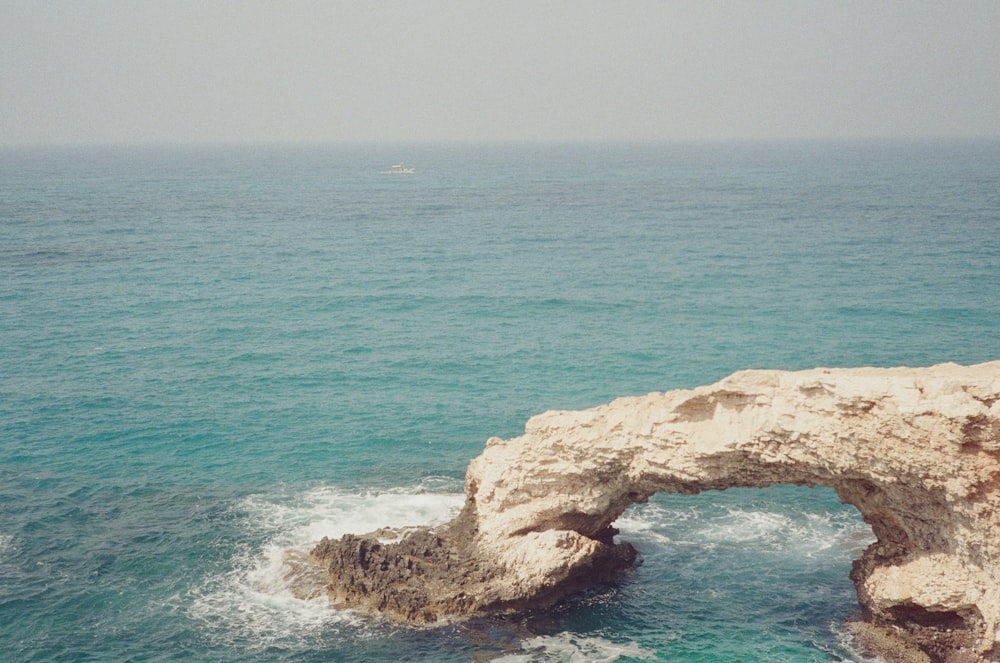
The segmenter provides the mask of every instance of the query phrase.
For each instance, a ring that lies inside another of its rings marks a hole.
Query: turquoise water
[[[859,661],[840,625],[856,606],[849,565],[870,540],[870,529],[829,491],[788,488],[658,497],[622,517],[622,535],[641,551],[643,563],[624,577],[547,611],[417,631],[291,598],[281,554],[329,535],[447,519],[459,505],[465,466],[491,436],[516,437],[530,415],[549,409],[590,407],[620,396],[708,384],[738,369],[980,362],[1000,356],[1000,144],[979,142],[634,145],[445,145],[225,148],[29,148],[0,150],[0,652],[11,661],[469,661]],[[401,159],[417,168],[414,175],[390,176],[380,172]]]

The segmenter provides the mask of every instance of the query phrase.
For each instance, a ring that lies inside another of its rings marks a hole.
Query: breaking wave
[[[380,492],[351,493],[336,487],[319,487],[301,494],[254,495],[243,500],[234,508],[248,539],[261,541],[258,545],[239,550],[232,558],[226,571],[208,576],[192,594],[187,615],[205,626],[213,638],[244,646],[303,645],[303,640],[331,635],[339,626],[350,626],[355,634],[365,629],[367,622],[353,612],[330,609],[326,596],[320,590],[323,584],[322,573],[306,561],[309,549],[324,536],[335,538],[347,533],[363,533],[382,526],[433,525],[453,517],[465,499],[462,493],[429,491],[424,483],[421,487]]]
[[[584,636],[567,632],[551,636],[540,636],[525,640],[521,644],[522,653],[510,654],[494,660],[498,663],[610,663],[625,658],[632,660],[656,660],[655,652],[643,649],[634,642],[618,643],[599,637]]]

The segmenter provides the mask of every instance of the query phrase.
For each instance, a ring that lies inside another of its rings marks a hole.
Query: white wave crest
[[[235,509],[247,531],[247,539],[261,541],[257,546],[249,545],[234,556],[229,571],[207,577],[193,592],[186,614],[204,625],[216,637],[246,646],[268,646],[277,642],[292,643],[320,635],[330,627],[340,624],[361,625],[362,619],[350,612],[330,609],[326,596],[319,589],[322,585],[321,572],[306,561],[309,549],[324,536],[335,538],[347,533],[366,533],[383,526],[430,525],[446,521],[457,512],[464,500],[463,494],[426,492],[421,489],[365,493],[351,493],[335,487],[321,487],[298,494],[255,495],[242,501]]]
[[[368,533],[380,527],[401,527],[409,525],[431,525],[444,522],[455,515],[464,501],[464,495],[457,493],[443,493],[401,489],[383,492],[350,493],[334,487],[320,487],[301,494],[285,495],[261,495],[245,499],[239,507],[248,511],[260,526],[271,531],[271,542],[287,547],[315,543],[323,537],[337,538],[348,533]]]
[[[16,548],[13,535],[0,534],[0,570],[8,571],[12,567],[12,563],[8,558],[10,554],[16,552]]]
[[[727,509],[724,513],[701,511],[695,508],[672,509],[658,504],[649,504],[638,510],[628,510],[616,523],[624,537],[642,540],[655,545],[696,546],[711,549],[721,545],[739,544],[742,548],[775,551],[785,551],[808,557],[824,554],[843,554],[858,556],[874,539],[871,530],[857,514],[847,512],[827,513],[815,513],[783,512],[735,507]]]
[[[726,515],[709,520],[699,534],[706,540],[716,542],[731,542],[767,550],[780,551],[784,550],[808,557],[830,551],[838,553],[859,552],[874,540],[870,529],[855,514],[839,513],[794,513],[790,514],[765,511],[732,508]]]
[[[645,660],[655,660],[655,653],[641,648],[635,643],[616,643],[600,637],[592,637],[569,633],[561,633],[554,636],[540,636],[521,642],[522,653],[507,655],[495,660],[499,663],[611,663],[622,658]]]

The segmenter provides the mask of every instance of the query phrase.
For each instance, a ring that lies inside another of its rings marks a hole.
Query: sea
[[[461,507],[465,467],[491,436],[517,437],[529,416],[549,410],[589,408],[622,396],[708,385],[739,369],[968,364],[1000,358],[1000,140],[789,141],[785,142],[352,144],[301,146],[6,147],[0,150],[0,658],[4,661],[425,662],[866,662],[844,625],[858,610],[850,564],[873,539],[870,527],[829,489],[781,486],[655,497],[626,511],[616,525],[642,556],[635,569],[547,609],[416,629],[292,596],[286,554],[304,551],[321,538],[386,526],[445,522]],[[408,175],[383,172],[399,161],[415,169]]]

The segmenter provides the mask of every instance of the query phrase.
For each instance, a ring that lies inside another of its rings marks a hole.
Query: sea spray
[[[264,539],[260,545],[239,548],[226,572],[207,577],[192,593],[188,616],[206,625],[218,639],[236,638],[245,645],[257,648],[283,643],[287,646],[324,635],[327,630],[338,625],[350,625],[364,632],[364,621],[350,612],[332,610],[324,592],[313,592],[306,598],[297,586],[312,582],[313,587],[322,587],[321,579],[301,577],[315,567],[304,560],[310,548],[323,536],[339,536],[348,532],[368,531],[377,526],[431,525],[446,520],[461,506],[464,496],[460,494],[428,492],[422,488],[402,488],[386,492],[349,492],[336,487],[322,486],[300,494],[249,495],[233,508],[248,541]]]

